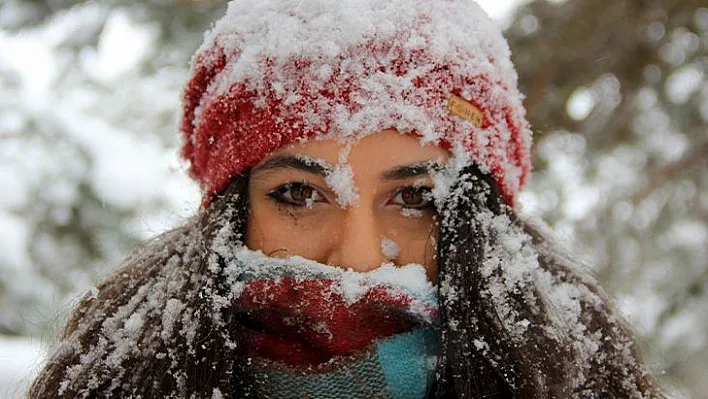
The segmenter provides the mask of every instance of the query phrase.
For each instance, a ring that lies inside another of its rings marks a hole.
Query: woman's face
[[[435,167],[444,165],[448,158],[447,150],[431,145],[421,146],[419,139],[391,131],[383,131],[351,143],[344,163],[340,162],[347,146],[334,140],[313,140],[283,148],[273,153],[252,169],[249,184],[249,214],[245,243],[251,249],[260,250],[271,256],[283,257],[296,255],[322,263],[363,272],[375,269],[385,262],[400,265],[415,263],[424,265],[431,280],[435,280],[435,244],[438,234],[435,209],[431,195],[433,184],[430,173]],[[351,168],[351,182],[359,198],[346,206],[339,205],[346,198],[338,197],[345,189],[333,189],[343,182],[336,177],[342,166]]]

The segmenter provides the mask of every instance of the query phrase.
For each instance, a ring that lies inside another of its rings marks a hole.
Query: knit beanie
[[[213,196],[226,188],[232,178],[254,166],[270,153],[288,144],[313,138],[354,138],[388,129],[420,137],[422,143],[431,143],[447,148],[461,148],[482,171],[492,175],[507,203],[512,206],[530,171],[531,133],[517,86],[517,74],[510,60],[510,50],[498,26],[471,0],[234,0],[229,3],[226,15],[217,22],[193,57],[191,75],[184,91],[181,130],[183,141],[182,155],[189,162],[189,173],[201,186],[205,208]]]

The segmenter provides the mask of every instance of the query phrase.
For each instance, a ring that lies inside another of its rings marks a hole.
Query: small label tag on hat
[[[461,97],[451,93],[448,103],[448,110],[451,114],[462,118],[470,122],[480,129],[484,123],[484,115],[480,109],[468,101]]]

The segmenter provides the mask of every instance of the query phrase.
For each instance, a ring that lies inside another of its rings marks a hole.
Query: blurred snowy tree
[[[571,0],[564,3],[535,1],[519,10],[507,32],[536,135],[534,178],[525,198],[530,213],[539,214],[578,247],[584,247],[585,257],[605,287],[618,298],[617,302],[645,344],[645,356],[650,368],[667,384],[688,388],[697,397],[708,391],[708,276],[708,6],[703,0]]]
[[[583,254],[645,342],[645,353],[652,371],[686,392],[708,392],[708,341],[708,167],[708,10],[704,0],[569,0],[565,2],[537,0],[518,10],[507,29],[536,136],[534,176],[522,200],[528,213],[542,216]],[[224,12],[220,1],[176,0],[126,1],[6,0],[0,4],[0,296],[0,334],[28,335],[46,332],[69,310],[66,301],[112,271],[135,244],[193,214],[199,195],[177,161],[179,93],[186,77],[188,61],[210,23]]]
[[[28,334],[44,331],[68,311],[67,298],[85,290],[110,271],[138,242],[192,214],[196,205],[196,189],[186,180],[177,160],[178,136],[176,132],[180,90],[186,75],[188,61],[212,20],[223,13],[223,4],[216,6],[162,2],[103,1],[99,2],[13,0],[0,4],[0,188],[0,334]]]

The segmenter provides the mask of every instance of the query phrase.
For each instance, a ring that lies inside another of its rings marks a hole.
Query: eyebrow
[[[382,173],[381,178],[385,180],[400,180],[429,174],[429,173],[441,170],[443,166],[436,162],[432,161],[426,161],[398,166]]]
[[[326,178],[328,174],[332,173],[333,168],[319,161],[300,156],[288,155],[282,155],[271,158],[252,170],[252,175],[258,175],[279,169],[294,169],[299,170]],[[399,180],[426,175],[432,172],[438,171],[443,169],[442,165],[434,161],[424,161],[403,165],[397,166],[380,174],[381,180]]]
[[[323,177],[325,177],[331,172],[331,168],[319,162],[299,156],[287,155],[280,155],[272,158],[266,161],[261,165],[253,169],[253,174],[259,174],[278,169],[293,169],[300,170]]]

